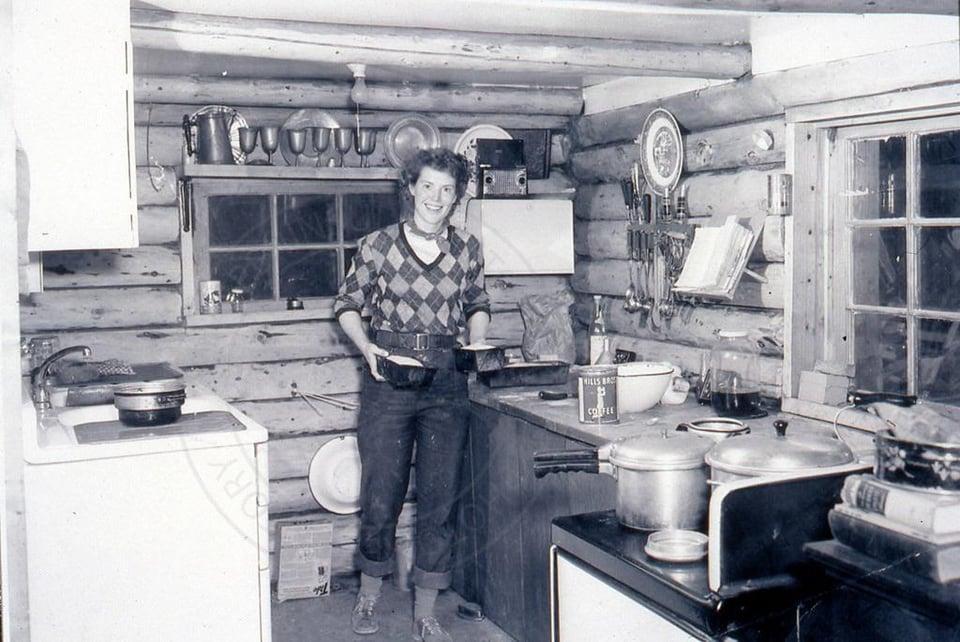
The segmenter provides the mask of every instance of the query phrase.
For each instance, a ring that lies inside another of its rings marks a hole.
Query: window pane
[[[321,194],[293,195],[280,195],[278,202],[278,242],[282,244],[301,243],[337,242],[336,199],[335,195]]]
[[[960,227],[921,228],[919,253],[920,271],[920,307],[930,309],[960,311]]]
[[[939,218],[950,217],[960,217],[960,130],[919,136],[920,154],[920,216]]]
[[[853,252],[852,279],[855,303],[864,305],[885,306],[904,306],[906,302],[906,238],[904,228],[861,229],[853,229],[852,238]]]
[[[234,246],[268,244],[271,240],[269,195],[231,195],[229,196],[211,196],[208,200],[209,222],[209,245],[213,247],[220,246]]]
[[[352,261],[358,250],[356,247],[344,247],[344,274],[346,275],[349,270]]]
[[[907,328],[905,318],[867,313],[856,313],[854,317],[855,339],[855,385],[863,390],[903,393],[907,392]]]
[[[956,404],[960,402],[960,322],[944,320],[921,319],[919,325],[920,342],[919,353],[920,358],[919,369],[919,394],[925,398]]]
[[[359,194],[345,195],[343,199],[344,215],[344,241],[355,240],[372,231],[399,220],[400,205],[396,193],[392,192],[383,194]]]
[[[273,299],[272,290],[272,267],[271,254],[267,252],[212,252],[210,256],[210,263],[211,279],[221,280],[221,290],[224,295],[232,288],[243,288],[246,299]]]
[[[299,250],[297,251],[280,251],[279,256],[280,282],[280,297],[285,298],[293,296],[304,297],[332,296],[337,293],[338,283],[337,254],[336,250]]]
[[[852,142],[853,152],[851,160],[849,184],[847,193],[849,209],[853,218],[861,219],[893,218],[906,216],[906,139],[902,136],[896,136],[881,140],[857,140]]]

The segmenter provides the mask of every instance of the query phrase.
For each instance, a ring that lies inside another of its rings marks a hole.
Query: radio
[[[481,167],[480,171],[479,192],[479,198],[509,198],[519,196],[524,196],[528,195],[527,172],[526,167],[520,167],[509,169],[498,169]]]

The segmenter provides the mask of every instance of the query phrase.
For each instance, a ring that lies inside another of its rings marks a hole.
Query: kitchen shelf
[[[268,179],[303,179],[326,180],[370,180],[374,181],[399,180],[400,170],[390,167],[371,167],[367,168],[353,167],[302,167],[255,165],[228,165],[195,164],[184,166],[182,172],[184,178],[245,178]]]

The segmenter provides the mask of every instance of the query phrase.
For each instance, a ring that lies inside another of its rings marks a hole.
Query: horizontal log
[[[270,439],[268,451],[269,473],[270,481],[308,476],[311,462],[315,453],[326,443],[345,433],[324,433],[322,434],[293,436],[282,439]]]
[[[489,33],[429,29],[378,27],[227,17],[133,9],[131,15],[133,45],[148,49],[183,51],[198,54],[249,56],[268,59],[326,63],[362,63],[381,66],[401,66],[408,69],[443,69],[485,72],[561,73],[566,75],[593,74],[633,76],[652,75],[710,78],[737,78],[750,71],[750,49],[745,45],[686,44],[562,36],[498,34],[493,45]],[[495,111],[579,114],[583,98],[576,91],[579,101],[518,105],[519,109],[502,108]],[[377,85],[369,82],[367,104],[390,108],[396,95],[375,96]],[[477,111],[469,100],[458,107],[444,106],[445,111]]]
[[[533,294],[546,294],[569,290],[569,277],[557,275],[538,276],[515,275],[513,276],[498,276],[488,278],[485,283],[485,288],[490,298],[492,305],[496,307],[515,307],[523,297]]]
[[[190,105],[227,104],[239,108],[245,115],[246,107],[289,108],[329,108],[336,111],[330,113],[341,125],[351,122],[355,116],[350,95],[353,82],[330,80],[309,82],[288,80],[221,78],[178,76],[140,76],[135,79],[135,100],[139,103],[157,103]],[[438,86],[426,84],[369,83],[361,105],[365,110],[380,109],[394,111],[391,121],[381,116],[368,124],[384,126],[395,120],[397,111],[417,111],[446,113],[462,111],[468,114],[507,114],[555,116],[568,116],[578,114],[582,104],[582,96],[579,91],[571,89],[540,87],[523,88],[494,86],[474,87],[466,85]],[[446,118],[447,122],[463,122],[467,120],[462,117],[458,119]],[[283,112],[263,112],[263,117]],[[282,123],[284,119],[260,122]],[[195,107],[181,113],[192,113]],[[171,117],[164,114],[164,121]]]
[[[138,286],[147,285],[151,286],[180,284],[181,278],[180,252],[169,246],[143,246],[137,248],[117,250],[73,251],[51,252],[44,254],[43,268],[44,288],[57,289],[77,287]]]
[[[702,9],[717,11],[779,12],[790,13],[851,13],[855,14],[894,13],[951,15],[958,15],[958,4],[952,0],[643,0],[644,5],[667,6],[673,9],[681,8]]]
[[[177,323],[181,314],[181,296],[179,290],[174,288],[138,287],[121,288],[90,288],[78,290],[55,290],[30,294],[21,299],[20,309],[21,329],[22,333],[51,332],[67,330],[114,328],[144,328]]]
[[[321,358],[356,354],[355,348],[342,332],[335,320],[285,324],[254,324],[243,326],[217,327],[158,327],[150,329],[109,329],[57,333],[62,345],[86,345],[92,348],[95,358],[112,358],[132,362],[164,360],[180,367],[235,363]]]
[[[198,386],[203,386],[212,390],[226,401],[289,398],[294,390],[325,394],[356,392],[360,390],[360,374],[361,362],[359,357],[334,356],[307,360],[227,364],[201,367],[192,366],[184,368],[185,378],[188,384],[188,394]]]
[[[312,495],[307,477],[269,481],[269,514],[274,515],[281,513],[288,513],[308,511],[314,511],[321,507]],[[411,471],[411,484],[407,496],[409,500],[414,498],[414,471]]]
[[[570,126],[569,116],[545,114],[471,113],[437,112],[429,112],[428,118],[441,130],[463,131],[477,124],[492,124],[509,129],[550,129],[564,131]],[[216,89],[217,84],[210,89],[209,103],[238,105],[238,110],[250,126],[281,125],[300,107],[316,107],[315,103],[304,101],[303,106],[275,107],[277,96],[265,96],[259,100],[269,106],[240,105],[237,95],[219,96],[213,93]],[[185,97],[184,103],[135,102],[135,125],[180,126],[183,115],[191,114],[207,103]],[[361,107],[360,115],[362,124],[367,127],[387,129],[398,117],[397,111],[376,111]],[[326,108],[326,112],[339,123],[352,123],[356,115],[354,109],[340,109]],[[292,81],[283,84],[294,88],[301,84],[307,85],[303,91],[309,91],[312,84],[301,81]],[[157,77],[139,76],[148,79]]]
[[[767,210],[767,179],[769,175],[783,173],[782,166],[759,168],[746,168],[731,172],[702,172],[685,176],[678,186],[687,188],[687,212],[693,218],[711,218],[718,223],[730,215],[752,217],[766,216]],[[585,220],[625,220],[629,217],[619,183],[602,183],[597,185],[583,185],[578,188],[574,203],[574,212],[577,218]]]
[[[785,162],[785,121],[783,117],[711,129],[683,136],[684,150],[684,173],[707,171],[781,163]],[[588,183],[616,181],[630,175],[633,164],[641,162],[642,148],[633,141],[623,144],[585,149],[571,155],[571,173],[578,181]],[[762,137],[764,141],[769,140],[769,149],[762,149],[754,142],[754,135]]]
[[[616,259],[629,259],[628,246],[627,221],[596,220],[576,220],[574,226],[575,252],[579,255],[597,259],[611,258]],[[783,216],[766,216],[764,220],[763,230],[749,259],[754,262],[784,262]],[[703,219],[690,219],[695,223]],[[702,222],[709,224],[709,220]]]
[[[610,334],[612,349],[623,349],[635,352],[639,359],[654,361],[665,361],[680,367],[686,376],[699,375],[703,360],[709,353],[708,349],[684,345],[667,339],[659,340],[640,338],[618,334]],[[782,359],[775,357],[762,357],[757,357],[758,375],[760,382],[761,395],[771,398],[781,398]],[[578,360],[582,360],[585,355],[584,348],[588,343],[586,329],[581,327],[576,332],[578,348]]]
[[[138,167],[136,171],[137,179],[137,197],[139,206],[177,206],[177,175],[174,167],[168,166],[160,167]]]
[[[623,298],[604,297],[606,327],[609,332],[645,339],[674,342],[699,348],[710,349],[716,343],[718,330],[746,330],[762,355],[783,357],[783,315],[782,311],[749,309],[723,305],[701,304],[694,306],[683,306],[680,313],[665,321],[662,328],[652,329],[647,325],[645,315],[627,312],[623,307]],[[591,295],[578,295],[574,311],[577,322],[587,327],[592,319],[594,302]]]
[[[531,196],[544,196],[554,198],[562,198],[566,196],[575,194],[576,190],[576,185],[565,173],[561,168],[553,168],[547,179],[528,180],[528,191]]]
[[[138,216],[139,238],[141,246],[166,244],[179,242],[180,228],[179,212],[176,206],[143,206],[138,209]]]
[[[576,261],[575,272],[571,282],[573,289],[579,294],[598,294],[622,297],[629,284],[629,262],[624,260],[610,259],[591,260],[585,259]],[[749,268],[766,278],[767,283],[760,283],[746,275],[742,278],[730,304],[737,306],[768,309],[783,310],[784,265],[780,263],[769,264],[750,264]]]
[[[302,435],[311,435],[356,430],[358,413],[321,402],[313,402],[312,409],[302,398],[292,397],[287,399],[262,401],[240,401],[234,403],[234,407],[245,413],[268,430],[272,441]],[[354,393],[334,395],[345,401],[359,402],[359,395]]]
[[[633,139],[641,130],[645,119],[654,108],[662,107],[671,111],[683,129],[694,132],[727,124],[782,115],[786,108],[881,93],[943,82],[956,81],[960,76],[960,61],[956,55],[958,41],[917,46],[746,77],[740,80],[640,104],[582,117],[575,122],[573,132],[577,149]]]

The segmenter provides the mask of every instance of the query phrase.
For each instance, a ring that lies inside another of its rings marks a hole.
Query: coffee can
[[[216,314],[220,313],[222,308],[221,299],[221,282],[218,280],[206,280],[199,282],[198,286],[200,305],[199,310],[201,314]]]
[[[580,423],[597,424],[619,423],[619,413],[617,395],[617,365],[599,365],[580,368],[578,382],[579,406],[579,419]]]

